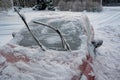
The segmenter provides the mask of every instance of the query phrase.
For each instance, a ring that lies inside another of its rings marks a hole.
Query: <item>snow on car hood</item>
[[[54,50],[41,51],[41,49],[37,48],[32,48],[24,47],[12,44],[8,44],[0,48],[0,80],[72,80],[73,79],[77,80],[80,76],[81,71],[80,70],[79,66],[82,64],[82,60],[85,59],[86,59],[87,50],[79,50],[70,52],[68,51],[52,51]],[[84,48],[86,48],[85,45]]]
[[[82,59],[86,59],[85,58],[87,51],[81,51],[83,50],[69,52],[65,51],[66,52],[59,51],[55,51],[49,50],[44,52],[39,49],[29,48],[23,47],[16,45],[11,45],[9,44],[0,49],[0,58],[1,56],[0,63],[0,72],[1,70],[0,80],[34,80],[70,80],[74,77],[77,76],[79,79],[80,73],[79,65],[82,64]],[[15,47],[13,48],[12,46],[13,46]]]

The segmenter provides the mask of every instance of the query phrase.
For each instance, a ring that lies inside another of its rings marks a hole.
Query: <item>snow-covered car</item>
[[[41,49],[36,42],[33,37],[30,33],[27,28],[23,28],[20,32],[16,33],[14,37],[9,43],[4,46],[0,48],[0,80],[94,80],[95,75],[94,74],[92,66],[92,60],[94,57],[95,46],[93,46],[97,43],[94,41],[94,33],[93,28],[90,23],[86,15],[82,14],[78,14],[76,13],[72,14],[72,12],[65,12],[64,14],[60,12],[49,12],[44,16],[43,17],[44,13],[40,15],[37,19],[34,19],[28,24],[30,29],[34,35],[39,41],[43,47],[45,49],[43,50]]]

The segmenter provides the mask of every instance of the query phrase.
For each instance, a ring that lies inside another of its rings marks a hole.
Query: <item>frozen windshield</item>
[[[76,50],[80,48],[81,44],[81,41],[80,36],[84,34],[83,24],[79,18],[71,16],[72,17],[65,16],[59,17],[61,16],[57,17],[56,16],[54,17],[44,17],[36,19],[30,22],[29,25],[33,33],[39,40],[43,45],[49,49],[58,50],[63,50],[62,43],[60,37],[55,31],[48,27],[34,23],[32,22],[34,21],[41,22],[51,26],[57,29],[59,29],[63,36],[66,40],[66,42],[71,46],[69,47],[73,50]],[[18,43],[20,45],[28,47],[31,46],[36,46],[37,44],[33,39],[32,37],[26,28],[25,28],[21,30],[20,34],[22,38]]]

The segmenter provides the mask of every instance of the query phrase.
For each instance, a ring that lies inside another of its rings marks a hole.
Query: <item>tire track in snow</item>
[[[110,23],[112,22],[120,19],[120,18],[119,14],[120,16],[120,12],[117,13],[112,15],[108,15],[111,16],[107,18],[103,18],[105,19],[100,22],[99,23],[99,24],[103,24]]]
[[[120,63],[119,65],[120,59],[120,36],[119,38],[120,32],[120,12],[116,10],[117,11],[110,10],[108,11],[104,10],[103,12],[95,14],[96,13],[91,13],[95,15],[90,16],[92,15],[88,14],[88,17],[92,18],[90,19],[95,30],[95,37],[98,38],[102,39],[104,42],[102,46],[98,49],[97,48],[98,53],[95,59],[94,64],[94,69],[96,76],[96,80],[120,80]],[[119,8],[120,10],[120,7]]]

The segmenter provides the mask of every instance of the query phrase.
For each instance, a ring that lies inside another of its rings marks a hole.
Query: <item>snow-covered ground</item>
[[[120,62],[119,64],[120,58],[120,7],[104,7],[103,12],[97,13],[98,12],[92,13],[94,12],[81,12],[85,14],[89,17],[90,21],[94,28],[95,32],[95,39],[102,39],[104,42],[102,46],[98,49],[97,48],[97,53],[95,58],[94,61],[94,71],[96,76],[96,80],[120,80]],[[22,28],[24,24],[21,22],[20,18],[18,18],[17,14],[9,13],[9,15],[3,13],[3,12],[1,13],[0,14],[0,46],[1,46],[7,43],[12,37],[11,38],[11,33],[14,32],[18,31]],[[55,15],[51,13],[53,12],[39,11],[35,11],[35,12],[30,10],[24,11],[26,10],[22,10],[21,13],[23,13],[25,15],[26,19],[28,22],[34,18],[37,18],[38,15],[44,15],[50,13],[48,14]],[[76,12],[72,14],[79,14],[79,12]],[[64,14],[64,12],[61,12],[61,14]]]
[[[98,13],[86,13],[88,16],[94,28],[95,32],[95,38],[98,39],[102,39],[104,42],[102,46],[98,49],[98,51],[94,64],[95,65],[95,69],[97,80],[120,80],[120,7],[105,7],[103,11],[104,12]]]

